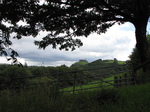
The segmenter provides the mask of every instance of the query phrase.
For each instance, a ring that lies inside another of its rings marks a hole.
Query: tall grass
[[[149,83],[147,84],[131,86],[124,87],[116,89],[110,88],[93,91],[90,91],[78,93],[74,95],[68,94],[68,98],[67,100],[68,104],[67,108],[64,112],[104,112],[150,112],[150,106],[149,108],[150,100],[150,85]]]
[[[0,112],[102,112],[149,112],[150,110],[149,103],[150,105],[150,83],[147,84],[131,86],[129,86],[115,89],[113,88],[107,88],[92,90],[78,92],[74,94],[66,93],[61,94],[57,88],[57,87],[52,88],[48,86],[40,86],[35,89],[24,90],[23,88],[22,90],[15,92],[17,91],[11,90],[4,90],[0,92]]]
[[[131,112],[150,112],[150,105],[149,107],[150,103],[150,83],[146,84],[138,85],[131,87],[127,87],[120,89],[120,94],[121,92],[122,97],[119,103],[121,104],[119,105],[124,111]]]
[[[51,88],[47,86],[39,86],[33,89],[25,90],[23,90],[23,89],[19,91],[9,90],[4,90],[0,92],[0,112],[62,112],[62,108],[66,107],[63,105],[66,103],[62,103],[63,96],[56,90],[58,89]]]

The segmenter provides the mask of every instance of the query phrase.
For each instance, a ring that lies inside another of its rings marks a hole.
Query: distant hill
[[[85,67],[83,68],[90,66],[94,66],[95,68],[95,66],[99,67],[104,66],[108,66],[114,64],[124,64],[127,62],[123,61],[118,61],[115,57],[114,60],[105,60],[99,59],[94,61],[90,63],[88,61],[84,60],[80,60],[77,62],[71,65],[71,67]]]
[[[89,64],[89,62],[85,60],[79,60],[79,62],[77,62],[71,65],[71,67],[79,67]]]
[[[91,70],[92,69],[99,68],[103,67],[112,66],[123,64],[127,63],[124,61],[118,61],[115,57],[114,60],[105,60],[99,59],[94,61],[90,63],[85,60],[79,60],[79,62],[77,62],[71,65],[71,67],[76,67],[81,69],[87,70],[92,77],[92,75],[104,74],[103,75],[102,77],[109,77],[111,74],[112,72],[112,74],[118,70],[112,69],[110,67],[109,71],[108,69],[101,69]],[[89,70],[86,69],[91,69]]]

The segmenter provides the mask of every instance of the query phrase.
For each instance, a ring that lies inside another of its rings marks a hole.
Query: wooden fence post
[[[120,75],[119,81],[119,85],[121,88],[122,84],[122,77]]]
[[[75,90],[76,82],[76,72],[74,72],[74,76],[73,89],[73,94],[75,94]]]
[[[124,77],[124,83],[126,86],[128,82],[127,81],[127,74],[125,72]]]
[[[134,69],[134,65],[132,63],[132,76],[134,80],[134,84],[135,83],[137,82],[136,75],[136,70]]]
[[[133,76],[131,79],[131,85],[134,85],[135,83],[135,78]]]
[[[114,78],[114,87],[117,88],[118,88],[118,79],[116,75]]]

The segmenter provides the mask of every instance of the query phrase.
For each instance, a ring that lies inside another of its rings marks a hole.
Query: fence
[[[112,78],[113,79],[109,80],[106,78],[101,77],[101,75],[96,75],[92,77],[89,78],[93,78],[97,80],[83,84],[78,84],[75,82],[80,81],[84,80],[82,79],[87,79],[87,77],[83,78],[76,78],[76,74],[80,72],[82,71],[78,71],[74,72],[74,79],[69,81],[73,81],[73,84],[70,86],[65,86],[63,87],[59,86],[61,87],[61,91],[64,92],[71,92],[75,93],[75,91],[78,91],[90,89],[100,88],[107,87],[114,87],[116,88],[128,85],[132,85],[136,83],[135,78],[134,76],[133,78],[132,71],[133,70],[127,70],[123,71],[116,71],[115,73],[111,73],[111,75],[113,74]],[[69,80],[63,80],[59,81],[59,83],[62,82],[67,81]],[[105,69],[110,69],[110,67],[105,67]],[[96,68],[99,69],[103,69],[101,68]],[[127,65],[122,65],[125,66]],[[117,67],[119,66],[114,66]],[[84,71],[86,71],[85,69]]]
[[[66,86],[64,90],[64,88],[60,88],[62,89],[62,92],[71,92],[75,93],[75,91],[78,91],[90,89],[100,88],[109,87],[115,87],[116,88],[128,85],[132,85],[135,84],[135,81],[133,77],[127,77],[129,78],[117,79],[118,80],[114,79],[114,80],[101,81],[93,83],[86,84],[80,85],[75,85],[67,87]],[[68,88],[70,89],[68,91],[67,88]],[[72,87],[72,89],[70,88],[69,87]],[[90,87],[87,86],[90,85]],[[93,85],[95,86],[92,86]],[[86,86],[88,87],[85,87]]]
[[[122,65],[119,65],[102,67],[89,69],[80,70],[69,72],[65,72],[61,73],[53,74],[53,76],[57,76],[59,77],[52,81],[45,81],[38,83],[30,83],[22,85],[18,85],[16,82],[16,85],[13,85],[13,88],[29,87],[43,84],[47,84],[52,86],[56,86],[59,87],[60,91],[63,92],[71,92],[75,93],[75,91],[77,91],[91,89],[105,87],[120,87],[124,85],[127,85],[135,83],[135,80],[132,73],[131,66],[126,64]],[[13,80],[17,82],[18,80],[27,79],[33,79],[38,77],[40,78],[44,77],[48,77],[50,75],[46,75],[42,76],[36,76],[24,77],[20,77]],[[110,77],[111,75],[111,79],[106,79],[106,77]]]
[[[64,73],[60,75],[72,74],[73,75],[73,79],[66,79],[68,78],[62,79],[63,78],[58,79],[58,84],[62,92],[71,92],[75,93],[75,91],[79,91],[84,90],[97,88],[108,87],[119,87],[131,84],[135,84],[135,79],[133,73],[131,69],[131,65],[123,64],[125,65],[110,66],[97,68],[82,70],[75,71],[68,73]],[[92,74],[87,75],[83,75],[85,71],[86,72],[88,71],[96,71],[96,73],[96,75],[90,75]],[[112,76],[111,79],[106,79],[106,77],[110,77],[108,76]],[[100,72],[99,72],[96,70],[100,70]],[[68,83],[67,84],[67,85],[64,84]]]

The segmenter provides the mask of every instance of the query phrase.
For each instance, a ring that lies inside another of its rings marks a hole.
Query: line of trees
[[[58,84],[62,87],[64,86],[73,85],[74,83],[74,78],[78,79],[76,83],[77,84],[83,84],[96,80],[102,79],[114,75],[113,73],[117,72],[118,71],[125,70],[121,67],[120,69],[119,67],[114,69],[115,68],[103,69],[99,69],[93,70],[96,68],[104,67],[109,66],[115,66],[120,64],[116,64],[116,60],[114,60],[114,63],[107,63],[107,61],[102,61],[101,59],[94,62],[90,63],[86,65],[78,66],[74,66],[68,67],[64,65],[56,67],[46,67],[42,66],[38,67],[19,67],[16,65],[10,65],[0,66],[0,89],[3,89],[7,87],[12,88],[16,87],[16,85],[21,87],[21,86],[33,84],[46,83],[50,83],[50,86],[52,83],[50,82],[55,82],[59,81],[60,83]],[[86,69],[90,69],[91,70],[86,70]],[[95,77],[96,76],[98,77]]]

